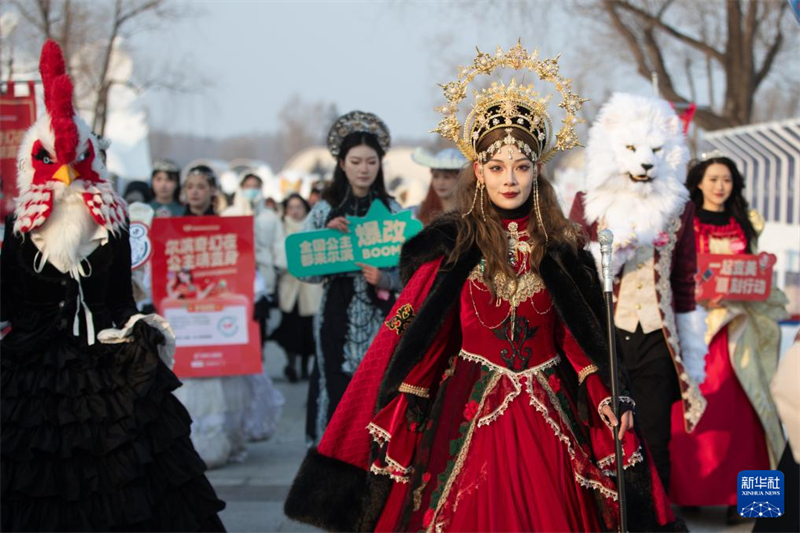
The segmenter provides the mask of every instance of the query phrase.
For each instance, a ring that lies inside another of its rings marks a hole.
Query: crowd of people
[[[730,505],[729,522],[741,520],[735,504],[739,471],[781,469],[796,497],[798,468],[780,423],[797,428],[770,385],[779,361],[779,320],[785,318],[786,297],[774,286],[764,301],[696,300],[697,254],[756,254],[763,220],[746,204],[743,175],[725,154],[711,154],[691,162],[673,110],[664,100],[617,94],[601,109],[587,141],[587,188],[565,214],[543,166],[556,154],[578,146],[575,118],[583,102],[558,73],[557,59],[540,60],[520,46],[476,58],[445,91],[444,118],[435,131],[458,148],[414,152],[413,160],[431,170],[431,185],[423,203],[410,209],[425,228],[403,244],[398,266],[378,268],[362,262],[352,271],[298,278],[287,271],[286,236],[326,228],[350,234],[353,217],[363,217],[377,201],[392,215],[404,210],[387,191],[381,164],[392,143],[388,126],[374,114],[355,110],[338,118],[327,133],[328,148],[336,163],[331,179],[307,199],[293,192],[279,203],[263,196],[264,182],[254,171],[244,171],[231,198],[221,192],[214,169],[200,164],[183,173],[174,161],[156,161],[149,183],[131,182],[121,200],[112,189],[100,156],[104,145],[65,104],[72,96],[58,45],[47,43],[41,57],[47,114],[20,148],[20,201],[6,225],[2,254],[2,530],[224,530],[218,514],[224,507],[203,473],[208,468],[246,460],[247,443],[273,436],[285,401],[267,374],[177,379],[170,369],[175,336],[153,306],[148,286],[165,282],[172,294],[199,293],[189,272],[176,272],[168,281],[131,278],[126,212],[156,217],[252,216],[254,232],[254,317],[259,323],[261,345],[273,340],[283,349],[286,381],[308,383],[305,435],[309,447],[284,508],[288,517],[334,531],[594,531],[618,529],[622,507],[617,472],[624,477],[630,530],[686,530],[678,515],[706,505]],[[479,91],[466,119],[457,114],[473,77],[503,68],[534,72],[537,82],[563,98],[557,107],[514,81]],[[606,228],[616,235],[612,268],[619,374],[611,376],[598,240]],[[781,517],[755,527],[798,530],[797,509],[787,508]],[[620,405],[612,405],[612,380],[620,387]],[[618,125],[625,125],[624,141],[616,142]]]
[[[353,136],[331,149],[339,162],[329,183],[312,189],[308,199],[293,191],[279,203],[263,197],[264,181],[254,172],[242,171],[236,192],[232,196],[222,193],[214,170],[204,164],[187,169],[182,178],[180,166],[168,159],[154,162],[150,182],[134,181],[127,184],[123,197],[129,205],[144,204],[152,210],[152,217],[199,216],[253,216],[254,222],[256,273],[255,312],[263,342],[274,340],[285,353],[284,377],[291,383],[309,381],[306,439],[309,445],[316,444],[373,337],[402,287],[396,269],[379,269],[362,264],[361,271],[300,280],[287,271],[285,237],[298,232],[330,227],[347,231],[347,216],[364,216],[375,199],[385,203],[394,214],[403,209],[386,191],[380,163],[386,151],[374,135]],[[268,439],[275,430],[283,401],[265,371],[264,376],[237,376],[214,378],[183,379],[184,387],[175,393],[187,408],[193,420],[192,441],[209,468],[246,460],[246,442]],[[433,154],[420,147],[413,155],[414,162],[431,169],[431,185],[423,202],[413,209],[416,217],[426,224],[455,207],[455,193],[458,175],[466,161],[456,149],[445,149]],[[192,290],[191,274],[179,272],[167,290],[178,298],[180,290]],[[155,310],[147,287],[137,300],[143,313]],[[356,112],[359,118],[368,117],[385,130],[388,143],[388,128],[374,115]],[[341,124],[353,120],[354,113],[340,118]]]

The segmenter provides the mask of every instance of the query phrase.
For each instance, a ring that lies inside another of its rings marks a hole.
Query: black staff
[[[624,533],[628,531],[626,505],[623,455],[622,444],[618,429],[622,424],[619,405],[619,388],[617,368],[617,358],[616,354],[613,295],[612,251],[613,233],[606,229],[599,233],[598,238],[600,245],[604,295],[606,307],[607,325],[607,332],[609,351],[612,408],[619,425],[617,429],[613,431],[615,443],[615,450],[617,477],[617,487],[619,507],[619,531]]]

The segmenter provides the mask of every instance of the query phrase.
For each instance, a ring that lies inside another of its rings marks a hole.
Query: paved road
[[[222,519],[229,532],[311,532],[317,529],[290,520],[283,515],[283,503],[294,475],[305,453],[304,434],[305,410],[307,384],[303,382],[294,385],[286,382],[282,375],[283,353],[273,342],[267,345],[267,366],[275,384],[287,399],[283,414],[276,435],[267,442],[249,444],[249,454],[244,463],[228,465],[219,469],[212,470],[208,474],[220,497],[227,502],[227,508],[222,514]],[[705,508],[701,513],[683,515],[692,532],[715,532],[723,531],[744,533],[752,530],[752,521],[726,528],[724,508]]]
[[[306,452],[304,433],[307,381],[292,385],[286,381],[282,373],[285,358],[282,351],[275,343],[269,342],[267,346],[266,364],[274,383],[286,399],[284,410],[275,435],[269,441],[248,444],[248,456],[242,464],[231,464],[208,472],[209,478],[221,499],[226,500],[227,506],[221,517],[229,532],[269,532],[288,531],[309,532],[317,529],[289,520],[283,513],[283,504],[294,476]]]

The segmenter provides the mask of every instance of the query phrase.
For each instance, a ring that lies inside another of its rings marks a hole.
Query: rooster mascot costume
[[[43,46],[40,65],[46,111],[25,134],[18,153],[18,197],[15,211],[6,222],[1,265],[2,318],[5,335],[1,343],[2,382],[1,427],[2,531],[223,531],[217,514],[224,506],[205,477],[203,463],[191,445],[189,415],[171,392],[181,385],[164,361],[175,341],[168,325],[157,315],[138,315],[132,295],[131,256],[125,204],[112,189],[100,152],[103,145],[76,114],[72,102],[73,89],[60,47],[50,40]]]

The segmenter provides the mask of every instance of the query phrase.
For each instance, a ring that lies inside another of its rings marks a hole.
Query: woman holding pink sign
[[[775,287],[766,301],[739,301],[719,298],[705,302],[708,311],[706,339],[710,347],[706,360],[706,378],[700,389],[708,404],[705,414],[693,432],[688,434],[682,429],[680,405],[673,407],[673,434],[671,443],[672,467],[670,495],[673,502],[685,506],[728,505],[728,522],[736,522],[737,476],[741,470],[765,470],[774,468],[785,444],[775,405],[769,391],[769,383],[777,367],[780,332],[777,321],[786,317],[786,297]],[[689,169],[686,185],[697,208],[694,224],[697,254],[757,254],[757,239],[764,226],[764,219],[749,207],[743,195],[744,180],[734,162],[721,154],[713,154]]]

